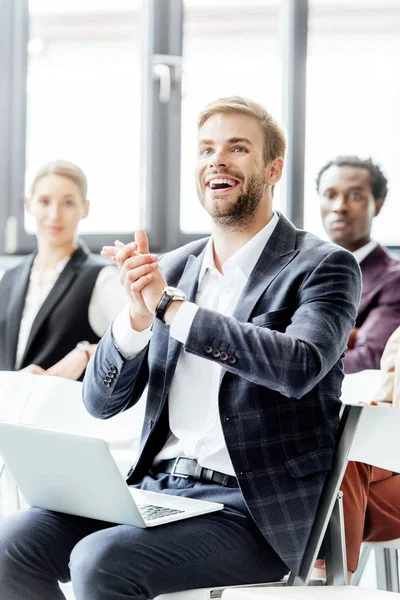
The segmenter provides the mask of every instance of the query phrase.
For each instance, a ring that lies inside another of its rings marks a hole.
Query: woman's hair
[[[56,160],[45,164],[39,170],[34,178],[30,188],[30,195],[33,196],[37,182],[42,178],[49,175],[57,175],[69,178],[69,179],[75,183],[79,190],[83,202],[87,201],[87,180],[83,171],[76,165],[70,162],[62,160]]]

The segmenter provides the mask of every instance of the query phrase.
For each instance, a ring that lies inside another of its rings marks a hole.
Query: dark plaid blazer
[[[266,539],[290,569],[297,573],[313,522],[325,478],[331,466],[339,417],[341,384],[343,376],[342,361],[348,335],[355,322],[361,287],[359,268],[352,254],[295,227],[280,214],[278,223],[248,280],[232,318],[201,307],[196,313],[184,350],[210,360],[216,360],[223,366],[219,395],[219,410],[228,450],[243,494],[252,517]],[[99,418],[107,418],[135,404],[148,383],[148,397],[138,460],[129,472],[128,483],[138,482],[151,466],[154,457],[164,444],[169,431],[167,398],[182,344],[169,336],[169,327],[155,321],[151,342],[133,360],[124,360],[113,345],[110,329],[101,341],[85,376],[83,393],[84,401],[90,413]],[[180,288],[194,302],[206,239],[189,244],[166,255],[162,260],[163,273],[169,284]],[[235,358],[223,361],[209,352],[211,346]],[[112,365],[118,371],[108,387],[103,382]]]

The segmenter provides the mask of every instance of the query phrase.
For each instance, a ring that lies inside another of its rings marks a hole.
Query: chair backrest
[[[358,402],[362,402],[368,404],[376,397],[376,393],[382,382],[382,370],[374,370],[366,370],[356,373],[346,375],[343,379],[341,397],[341,401],[346,404],[354,404]]]
[[[400,411],[395,409],[377,406],[364,406],[356,433],[348,456],[349,460],[361,462],[386,469],[398,473],[400,472]]]
[[[343,410],[337,440],[337,446],[333,463],[332,468],[326,480],[313,526],[302,561],[298,576],[291,573],[288,580],[288,585],[307,585],[330,521],[347,464],[349,452],[355,436],[360,418],[364,407],[357,405],[346,405]]]

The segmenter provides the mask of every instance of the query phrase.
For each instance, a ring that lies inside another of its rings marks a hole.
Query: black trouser
[[[225,510],[148,529],[112,524],[39,509],[32,509],[0,520],[0,582],[1,598],[8,600],[60,600],[64,597],[57,583],[71,580],[77,600],[121,600],[125,599],[148,600],[160,594],[202,587],[253,583],[280,580],[288,569],[265,541],[250,518],[240,490],[162,474],[153,477],[147,476],[139,487],[151,490],[224,503]]]

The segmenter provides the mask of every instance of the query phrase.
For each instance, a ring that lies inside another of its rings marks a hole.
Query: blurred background
[[[32,223],[24,212],[24,194],[31,177],[45,161],[62,158],[79,164],[88,175],[91,216],[82,223],[81,233],[93,251],[115,239],[130,240],[136,226],[148,230],[153,251],[167,250],[209,232],[209,222],[196,197],[193,172],[196,153],[196,115],[207,102],[229,94],[245,95],[263,104],[284,127],[290,140],[284,180],[276,189],[275,206],[300,226],[324,237],[315,187],[315,174],[325,162],[339,153],[371,157],[380,164],[389,181],[389,194],[380,218],[375,219],[373,235],[378,241],[396,251],[400,246],[400,171],[397,147],[400,130],[400,0],[179,0],[0,0],[0,260],[2,267],[36,247]]]

